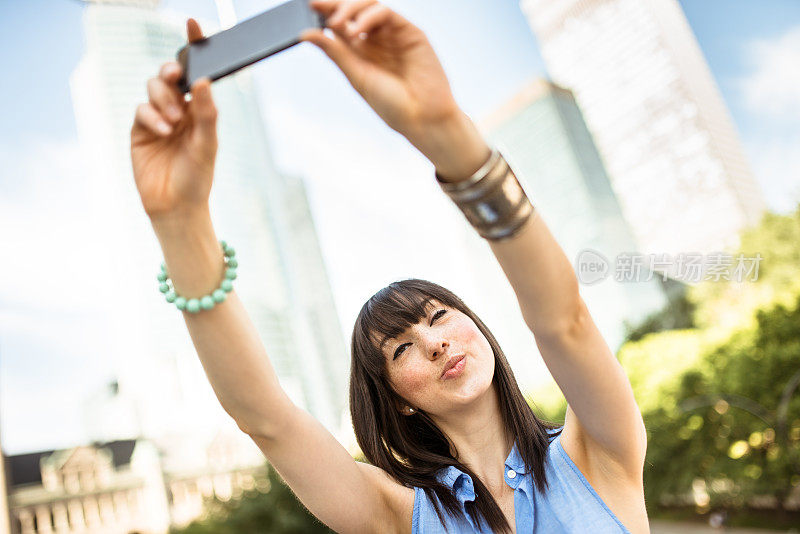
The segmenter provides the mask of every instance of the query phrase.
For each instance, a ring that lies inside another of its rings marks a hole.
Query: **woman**
[[[539,421],[525,403],[503,353],[483,322],[452,293],[430,282],[411,280],[394,283],[373,296],[361,310],[353,331],[350,404],[356,436],[370,464],[357,462],[313,417],[296,407],[282,390],[258,336],[229,281],[235,252],[223,242],[221,250],[211,223],[208,204],[217,147],[215,107],[207,78],[194,83],[188,103],[177,89],[180,65],[168,62],[148,84],[149,102],[138,107],[131,135],[131,153],[137,187],[166,259],[162,282],[169,276],[173,286],[166,298],[183,309],[187,327],[214,390],[224,408],[261,449],[303,503],[316,517],[338,532],[648,532],[641,479],[647,437],[626,376],[596,328],[580,296],[572,266],[520,188],[502,155],[490,149],[468,117],[457,106],[442,68],[424,34],[404,18],[374,0],[315,0],[311,5],[325,16],[332,35],[309,29],[301,38],[321,48],[341,69],[356,90],[390,127],[402,134],[434,164],[439,183],[491,246],[516,294],[524,318],[549,369],[569,402],[566,420],[560,432]],[[199,26],[191,18],[186,26],[190,42],[202,38]],[[194,304],[180,299],[205,295],[216,291]]]

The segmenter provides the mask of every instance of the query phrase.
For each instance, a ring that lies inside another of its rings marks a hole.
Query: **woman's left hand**
[[[305,31],[300,38],[317,45],[338,65],[352,85],[373,109],[389,126],[403,135],[432,161],[442,175],[452,177],[467,176],[479,168],[488,157],[489,149],[470,120],[458,107],[441,64],[426,36],[421,30],[403,17],[375,0],[313,0],[311,6],[326,17],[326,26],[334,32],[333,39],[318,29]]]

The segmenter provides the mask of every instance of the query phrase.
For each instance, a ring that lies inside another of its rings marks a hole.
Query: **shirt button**
[[[507,475],[510,479],[514,479],[516,477],[517,473],[513,470],[508,470]]]

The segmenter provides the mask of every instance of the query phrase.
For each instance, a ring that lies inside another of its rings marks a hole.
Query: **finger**
[[[332,14],[344,0],[313,0],[310,4],[311,7],[320,13],[326,16],[326,17]]]
[[[347,30],[348,37],[358,36],[362,33],[369,33],[376,28],[386,24],[391,18],[394,13],[386,6],[381,4],[375,4],[368,7],[358,14],[354,22]]]
[[[170,61],[163,64],[159,71],[159,77],[168,83],[177,83],[182,73],[182,68],[179,63],[174,61]]]
[[[137,106],[134,122],[134,128],[141,127],[159,136],[166,136],[172,133],[172,128],[163,118],[156,108],[148,103],[144,103]]]
[[[366,8],[377,3],[377,0],[353,0],[339,5],[334,13],[326,22],[327,26],[338,31],[345,32],[348,22],[360,12]]]
[[[209,78],[204,77],[194,82],[190,89],[192,97],[188,107],[189,112],[194,120],[195,126],[192,137],[193,142],[203,148],[207,148],[213,145],[216,141],[216,126],[218,113],[211,90],[211,82]]]
[[[304,41],[311,42],[327,53],[329,45],[330,38],[324,30],[319,28],[311,28],[313,29],[304,30],[299,37],[301,42]],[[348,37],[342,32],[332,29],[328,29],[340,38],[344,42],[348,40]]]
[[[343,8],[348,2],[348,0],[312,0],[310,6],[325,16],[325,26],[330,29],[340,38],[346,43],[349,39],[345,31],[346,24],[337,25],[336,29],[329,25],[329,21],[338,9]]]
[[[301,40],[313,43],[321,49],[342,71],[356,88],[358,88],[359,59],[350,47],[341,38],[335,37],[332,38],[326,35],[323,30],[317,29],[307,30],[301,34]]]
[[[187,21],[187,38],[190,43],[203,39],[203,34],[199,24],[195,19],[189,18]]]
[[[182,110],[175,94],[161,77],[148,79],[147,86],[148,97],[151,104],[168,120],[173,123],[178,122],[182,116]]]
[[[162,65],[159,74],[159,78],[163,80],[167,86],[172,97],[173,103],[181,114],[176,116],[179,120],[186,105],[186,99],[183,91],[179,88],[178,84],[183,73],[181,65],[177,62],[168,62]]]

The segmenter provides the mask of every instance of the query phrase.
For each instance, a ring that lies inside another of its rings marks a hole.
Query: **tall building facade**
[[[739,230],[757,223],[765,207],[763,197],[747,163],[735,127],[696,40],[677,0],[521,0],[521,6],[537,37],[551,79],[573,91],[603,157],[622,210],[643,253],[712,252],[737,243]]]
[[[638,246],[622,214],[602,161],[571,92],[540,78],[532,82],[479,124],[491,143],[503,149],[517,175],[543,219],[576,269],[581,252],[588,250],[598,253],[612,263],[617,255],[635,253]],[[612,277],[592,284],[582,285],[580,289],[598,327],[614,351],[624,340],[624,321],[638,322],[667,303],[656,277],[646,281],[618,282]]]
[[[118,390],[113,397],[123,398],[130,425],[115,425],[115,435],[90,435],[90,439],[105,440],[141,435],[167,441],[199,433],[211,439],[218,425],[229,419],[216,400],[198,360],[180,313],[162,299],[154,280],[162,255],[136,191],[130,165],[130,131],[137,104],[147,101],[146,81],[185,44],[185,17],[161,11],[154,0],[105,1],[89,2],[84,13],[86,53],[70,78],[76,121],[91,181],[97,222],[112,237],[103,243],[103,267],[113,272],[114,287],[98,289],[100,296],[117,303],[108,323],[116,343],[109,349],[117,364]],[[348,358],[301,180],[282,177],[272,161],[269,141],[249,73],[245,71],[212,85],[218,110],[219,150],[210,207],[218,235],[236,248],[241,267],[235,285],[285,390],[292,399],[338,436],[346,405],[346,377]],[[205,33],[214,33],[214,24],[201,20]]]

